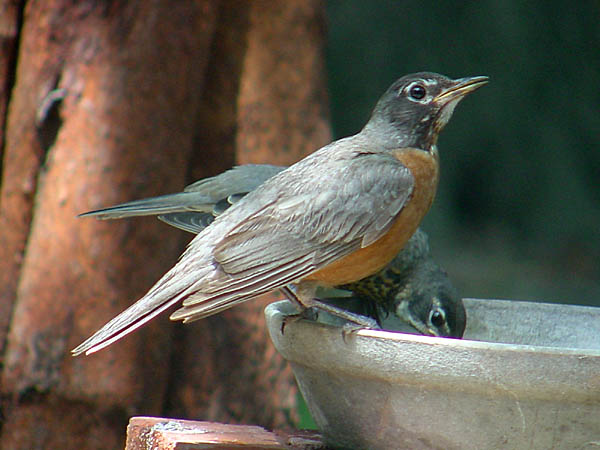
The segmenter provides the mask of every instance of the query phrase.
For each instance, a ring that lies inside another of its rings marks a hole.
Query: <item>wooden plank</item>
[[[127,437],[126,450],[144,450],[150,448],[159,450],[176,449],[181,450],[212,449],[269,449],[310,450],[325,449],[319,434],[311,431],[296,431],[291,433],[278,431],[272,432],[258,426],[222,424],[221,423],[151,417],[132,417],[127,428]]]

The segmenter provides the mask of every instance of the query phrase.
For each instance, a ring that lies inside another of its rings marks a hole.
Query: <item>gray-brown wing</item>
[[[157,216],[160,220],[188,232],[197,234],[213,222],[216,217],[242,198],[249,192],[254,190],[267,180],[285,169],[286,167],[270,165],[246,164],[248,165],[237,166],[217,176],[201,180],[187,186],[184,193],[189,194],[195,194],[203,198],[204,210],[198,207],[199,202],[187,206],[186,211],[171,211]],[[207,202],[212,201],[212,206]]]
[[[213,201],[225,198],[233,194],[240,192],[249,192],[254,190],[268,179],[279,173],[286,167],[263,164],[245,164],[247,165],[236,166],[216,176],[199,180],[189,185],[185,188],[184,192],[198,192],[204,195],[209,195]]]
[[[297,281],[309,274],[360,248],[371,244],[387,231],[411,195],[414,182],[411,172],[392,156],[377,154],[357,154],[351,159],[339,164],[330,164],[327,168],[327,176],[312,176],[309,182],[296,183],[288,176],[286,180],[293,192],[289,192],[246,217],[214,246],[213,257],[224,275],[203,284],[197,292],[184,300],[184,307],[172,314],[171,319],[195,320],[212,314],[249,298]],[[251,192],[243,201],[253,202]],[[267,183],[277,183],[277,176]]]

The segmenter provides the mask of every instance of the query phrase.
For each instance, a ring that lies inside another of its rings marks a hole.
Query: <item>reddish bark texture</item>
[[[8,163],[16,173],[5,175],[13,180],[10,187],[3,188],[0,195],[0,259],[2,266],[0,273],[0,354],[3,354],[5,341],[12,310],[18,275],[25,240],[31,217],[31,189],[27,182],[30,178],[28,167],[33,164],[36,170],[37,166],[34,147],[24,151],[18,160],[15,155],[11,155],[12,163]],[[11,87],[14,77],[16,48],[19,29],[19,13],[21,5],[14,1],[6,0],[0,0],[0,156],[4,162],[5,133],[7,118],[7,109]],[[15,133],[18,138],[20,133]]]
[[[174,263],[187,236],[151,218],[110,222],[75,218],[80,212],[126,200],[180,190],[186,182],[224,170],[236,161],[290,164],[329,140],[322,54],[323,37],[322,2],[206,1],[104,2],[28,1],[20,23],[19,9],[13,4],[14,46],[18,39],[18,66],[6,71],[0,103],[8,104],[0,201],[0,336],[3,347],[2,400],[3,427],[0,446],[7,448],[107,448],[123,445],[126,417],[134,413],[153,414],[170,413],[191,418],[281,426],[293,418],[295,389],[289,371],[268,340],[262,312],[266,299],[253,301],[218,316],[185,327],[175,326],[164,317],[92,357],[71,358],[69,350],[140,296]],[[12,61],[3,42],[3,61]]]
[[[0,162],[2,159],[2,150],[4,146],[4,137],[6,113],[6,109],[8,102],[9,94],[13,79],[14,60],[15,56],[19,29],[20,12],[22,7],[22,2],[15,0],[0,0]],[[1,327],[3,322],[0,322]]]
[[[252,2],[247,52],[245,57],[238,103],[239,112],[238,117],[239,131],[237,137],[238,163],[268,163],[286,165],[294,162],[330,141],[331,135],[328,120],[326,86],[323,79],[324,67],[323,37],[325,33],[325,24],[322,10],[318,1],[275,2],[267,0]]]

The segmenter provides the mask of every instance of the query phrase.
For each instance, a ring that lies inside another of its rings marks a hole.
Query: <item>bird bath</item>
[[[344,447],[378,449],[600,449],[600,308],[516,301],[464,299],[467,315],[467,327],[463,340],[441,338],[375,330],[362,330],[344,335],[336,320],[324,313],[319,313],[319,323],[306,320],[289,321],[281,334],[282,319],[296,310],[286,301],[272,303],[265,310],[270,334],[276,348],[290,363],[313,418],[328,442]]]

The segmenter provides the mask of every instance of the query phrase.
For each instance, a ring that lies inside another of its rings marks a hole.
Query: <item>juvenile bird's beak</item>
[[[410,306],[410,299],[403,299],[397,304],[395,312],[396,316],[403,320],[405,326],[399,331],[413,334],[416,331],[423,335],[436,336],[435,330],[431,329],[421,320],[412,313]]]
[[[479,88],[486,84],[489,79],[487,76],[476,76],[472,77],[469,77],[453,80],[453,84],[448,88],[443,91],[434,98],[433,101],[444,104],[451,102],[453,100],[459,99]]]

